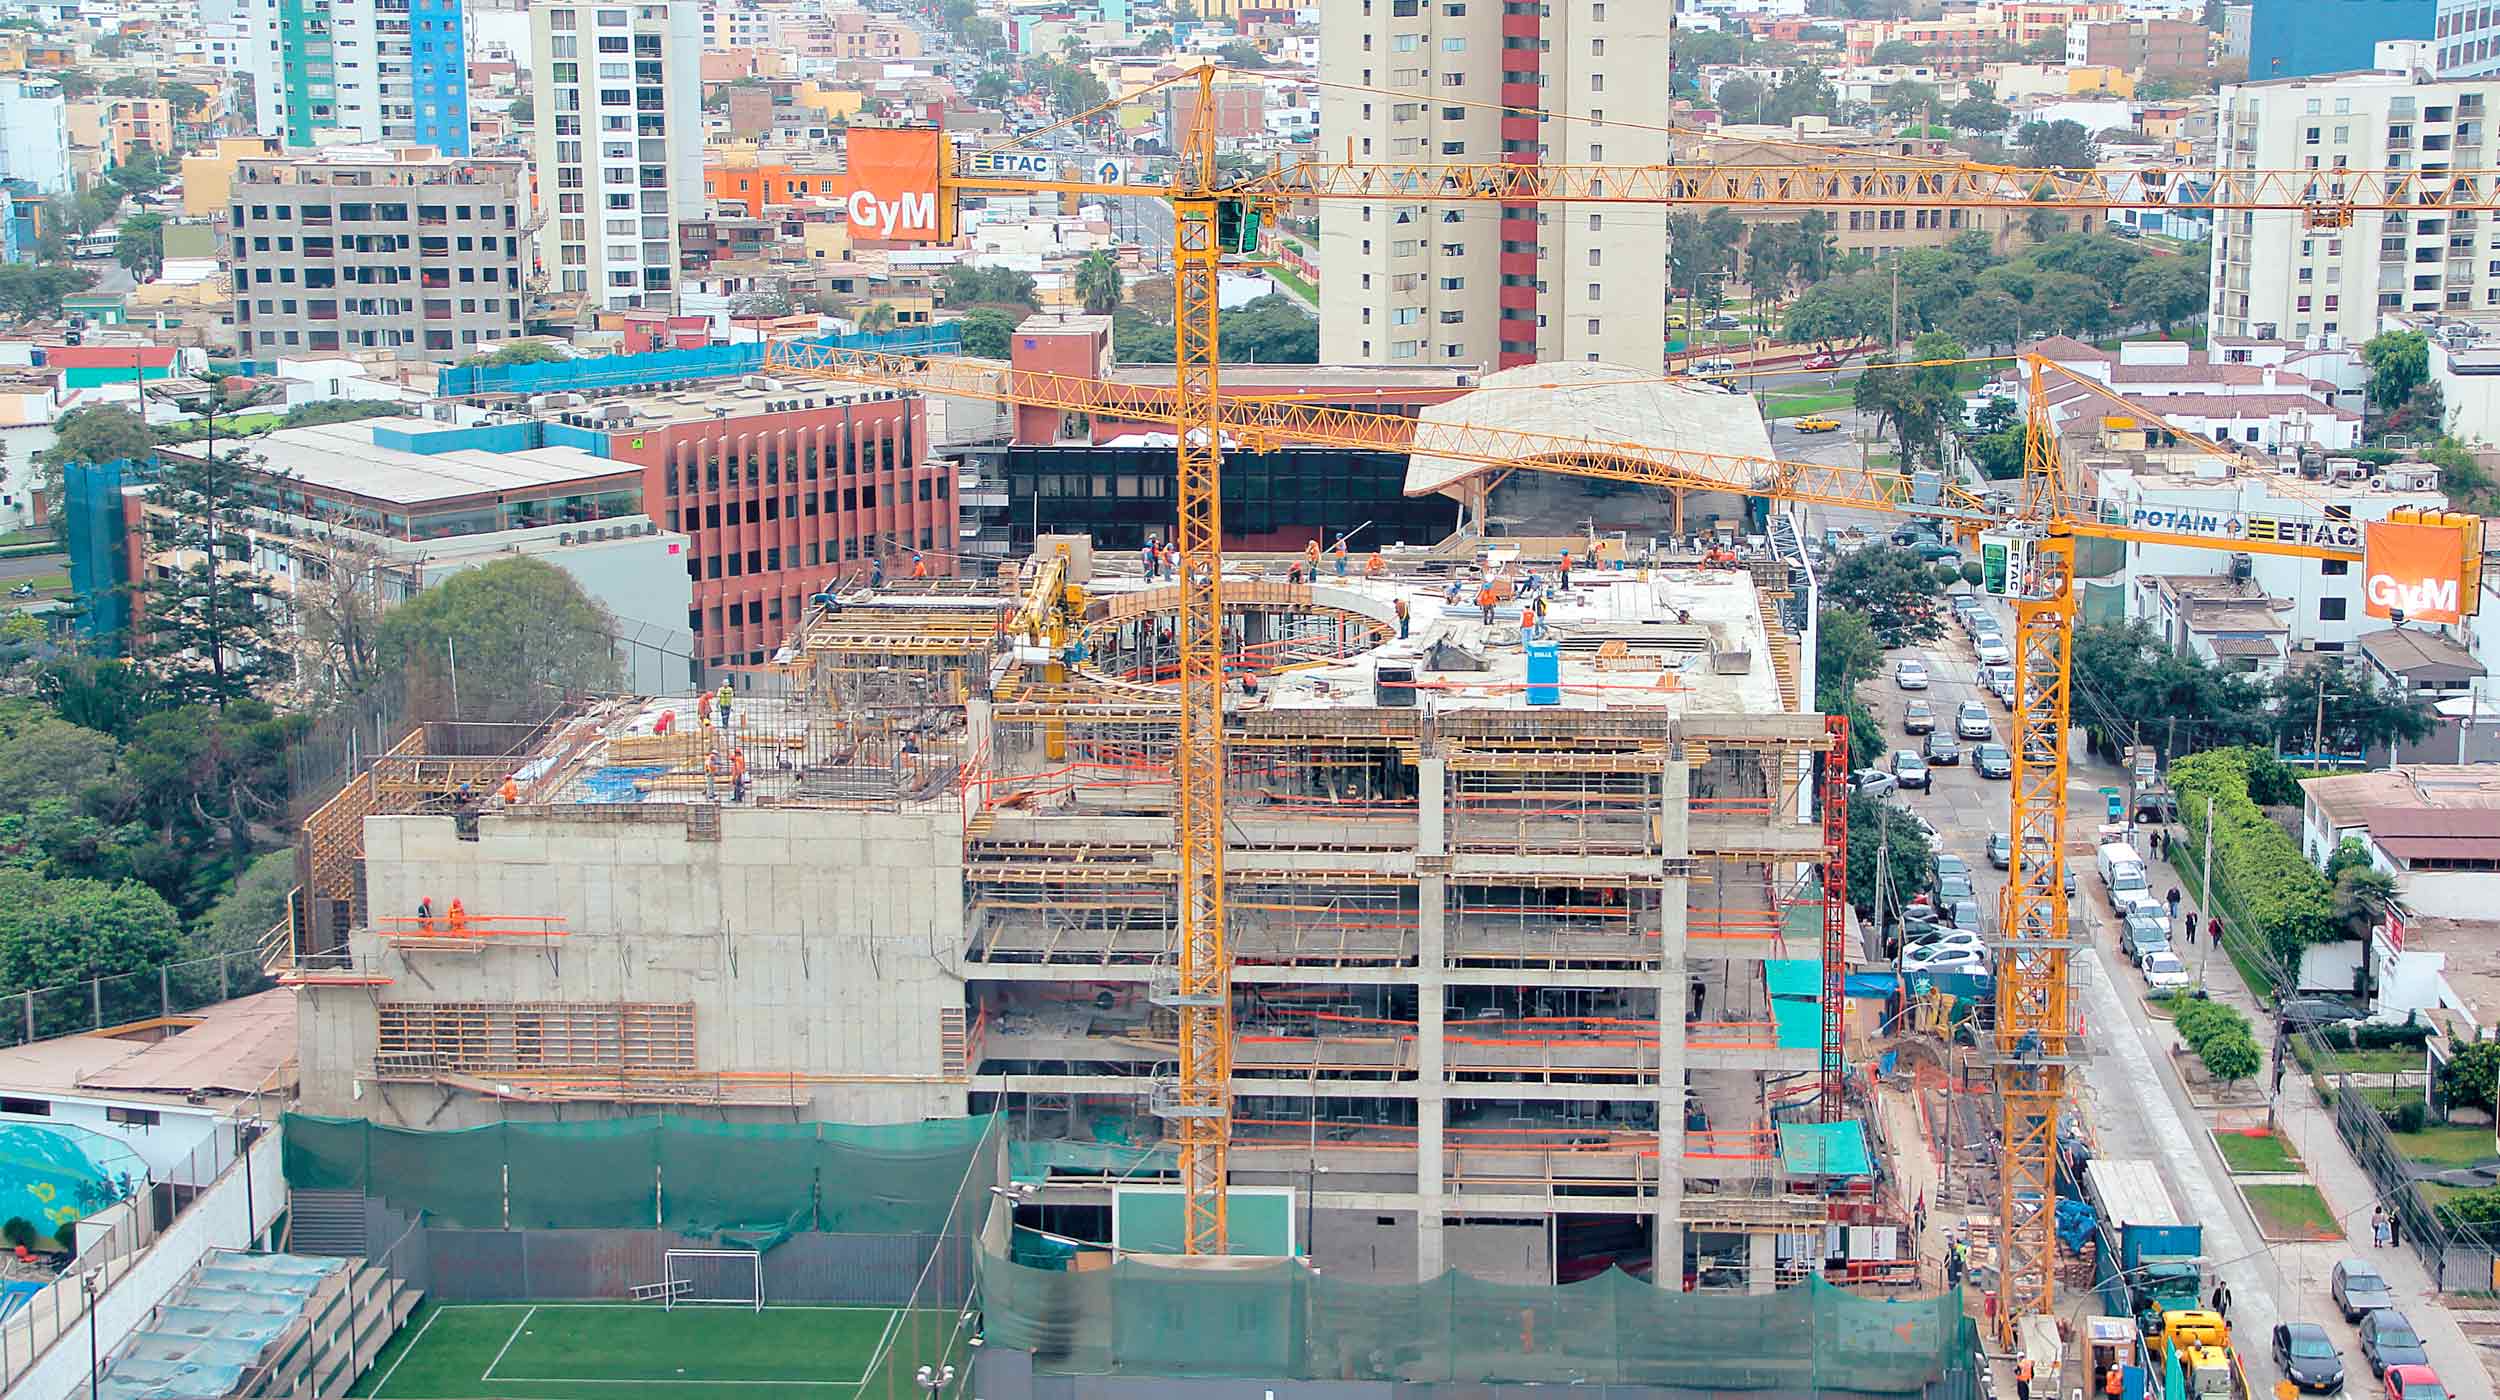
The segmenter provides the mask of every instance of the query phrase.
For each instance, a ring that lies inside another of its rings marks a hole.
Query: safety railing
[[[270,988],[275,982],[262,959],[262,947],[175,962],[135,972],[0,994],[0,1048],[182,1016],[220,1002]]]

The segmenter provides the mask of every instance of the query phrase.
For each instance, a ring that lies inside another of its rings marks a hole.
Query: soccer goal
[[[672,1249],[665,1251],[663,1281],[659,1292],[664,1308],[672,1309],[680,1303],[746,1305],[760,1312],[764,1305],[761,1253],[743,1250],[692,1250]]]

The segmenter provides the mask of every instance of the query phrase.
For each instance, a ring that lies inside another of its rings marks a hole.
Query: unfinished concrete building
[[[1229,704],[1230,941],[1237,966],[1233,1182],[1285,1201],[1292,1244],[1338,1277],[1570,1280],[1607,1266],[1756,1289],[1809,1271],[1864,1159],[1799,1161],[1810,1115],[1826,1031],[1820,862],[1829,837],[1811,793],[1827,774],[1828,726],[1800,706],[1803,641],[1781,618],[1789,566],[1583,568],[1544,600],[1553,661],[1530,664],[1515,599],[1479,606],[1483,575],[1504,595],[1528,564],[1498,553],[1476,566],[1420,557],[1373,575],[1286,583],[1287,559],[1235,564],[1229,641],[1247,685]],[[1045,645],[1011,633],[1021,586],[930,581],[818,608],[784,649],[790,693],[718,713],[690,698],[611,701],[549,725],[512,756],[441,765],[489,791],[512,771],[519,800],[389,805],[353,787],[310,876],[341,939],[299,939],[305,1109],[426,1128],[681,1108],[745,1117],[894,1121],[995,1109],[1009,1114],[1032,1220],[1072,1239],[1110,1239],[1116,1196],[1171,1172],[1162,1128],[1176,1048],[1164,987],[1174,941],[1170,584],[1097,572],[1077,550],[1076,630]],[[376,771],[424,773],[421,738]]]

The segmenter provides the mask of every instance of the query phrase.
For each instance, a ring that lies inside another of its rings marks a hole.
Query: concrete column
[[[1654,1245],[1655,1277],[1667,1288],[1680,1288],[1685,1248],[1679,1210],[1684,1193],[1684,1116],[1686,1049],[1684,1014],[1688,1001],[1689,880],[1682,874],[1689,851],[1689,763],[1674,758],[1663,767],[1660,774],[1659,829],[1665,876],[1661,900],[1657,1005],[1659,1053],[1658,1114],[1659,1126],[1658,1183]]]
[[[1447,854],[1446,820],[1448,791],[1445,760],[1437,757],[1422,757],[1417,764],[1418,808],[1418,856],[1437,856]]]
[[[1757,1232],[1747,1235],[1747,1292],[1754,1295],[1769,1294],[1776,1291],[1776,1244],[1778,1236],[1772,1233]]]
[[[1419,1280],[1437,1278],[1446,1266],[1443,1226],[1446,1108],[1447,1091],[1444,1032],[1446,945],[1446,877],[1435,874],[1418,877],[1418,933],[1416,982],[1418,999],[1417,1060],[1417,1260]],[[1436,794],[1425,810],[1438,810]],[[1426,760],[1438,771],[1438,760]]]

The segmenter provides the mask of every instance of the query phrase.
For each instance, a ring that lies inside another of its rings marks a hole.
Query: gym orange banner
[[[945,240],[948,221],[942,218],[937,184],[942,154],[941,133],[933,128],[894,128],[852,127],[846,137],[848,169],[853,187],[845,206],[853,242],[886,241],[936,242]]]
[[[2378,522],[2364,525],[2364,587],[2366,616],[2392,620],[2400,613],[2404,622],[2460,623],[2465,615],[2460,605],[2464,534],[2457,528],[2438,525]]]

